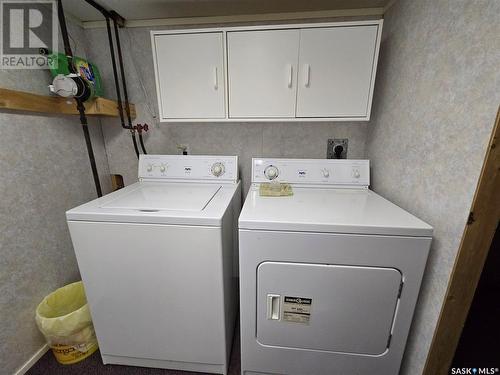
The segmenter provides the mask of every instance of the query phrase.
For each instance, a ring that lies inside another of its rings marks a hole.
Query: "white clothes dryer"
[[[253,159],[252,184],[239,219],[240,267],[241,362],[242,374],[333,375],[398,375],[431,242],[433,228],[369,189],[369,160],[355,160]],[[293,196],[270,197],[259,195],[259,184],[271,181],[291,183]]]

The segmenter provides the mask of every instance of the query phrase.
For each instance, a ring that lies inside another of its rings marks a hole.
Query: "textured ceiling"
[[[97,2],[109,10],[115,10],[127,20],[137,20],[167,18],[186,17],[222,16],[256,14],[311,11],[353,9],[370,8],[381,8],[388,4],[391,0],[97,0]],[[102,16],[83,0],[63,0],[65,11],[82,22],[102,20]]]

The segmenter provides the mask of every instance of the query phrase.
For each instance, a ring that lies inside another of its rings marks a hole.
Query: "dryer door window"
[[[388,347],[402,279],[401,272],[392,268],[277,262],[264,262],[259,265],[257,272],[257,341],[264,345],[369,355],[379,355],[384,353]]]

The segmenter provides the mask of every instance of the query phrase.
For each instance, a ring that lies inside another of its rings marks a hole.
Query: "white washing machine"
[[[252,184],[239,219],[240,260],[241,374],[336,375],[394,375],[398,374],[431,242],[432,227],[368,189],[369,183],[369,160],[253,159]],[[264,197],[259,195],[259,184],[270,180],[292,183],[294,196]]]
[[[241,205],[241,193],[237,169],[237,156],[189,156],[141,155],[139,162],[139,182],[66,212],[67,219],[79,267],[85,288],[102,357],[104,363],[164,368],[227,374],[237,309],[237,285],[235,257],[237,253],[237,220]]]

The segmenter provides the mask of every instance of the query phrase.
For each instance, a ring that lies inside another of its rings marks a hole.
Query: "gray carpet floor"
[[[120,375],[198,375],[203,374],[198,372],[189,372],[173,370],[154,369],[150,368],[115,365],[103,365],[99,350],[83,361],[72,365],[62,365],[57,362],[51,351],[49,351],[26,373],[29,375]],[[240,375],[240,360],[239,327],[236,328],[230,364],[229,375]]]

